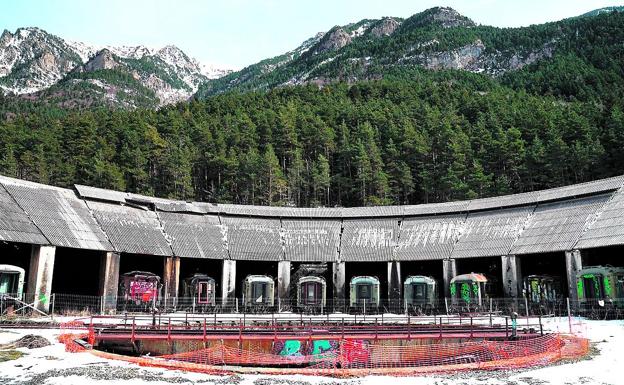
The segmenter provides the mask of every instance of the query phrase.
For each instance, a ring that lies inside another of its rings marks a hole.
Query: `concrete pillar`
[[[389,308],[391,312],[395,313],[400,312],[402,308],[401,295],[402,282],[401,275],[401,269],[400,262],[396,261],[388,262],[387,280],[388,284],[388,294]]]
[[[178,296],[180,269],[180,257],[168,256],[170,257],[165,257],[164,263],[163,278],[163,283],[166,296],[171,297],[176,297]]]
[[[102,304],[103,308],[101,312],[106,313],[113,312],[116,310],[119,280],[120,253],[111,252],[104,252],[101,258],[99,280],[99,295],[103,297]]]
[[[581,254],[580,250],[573,250],[571,251],[566,251],[565,254],[566,271],[568,288],[568,295],[571,301],[578,301],[578,297],[576,279],[576,273],[582,269],[582,261]]]
[[[445,297],[450,297],[450,283],[453,278],[457,275],[457,268],[455,259],[446,259],[442,261],[443,263],[443,277],[444,293]]]
[[[333,262],[332,267],[333,287],[333,291],[334,311],[341,311],[346,307],[345,298],[345,262],[337,261],[339,262]]]
[[[234,306],[235,295],[236,285],[236,260],[223,260],[222,263],[221,295],[222,307]]]
[[[27,297],[27,301],[33,301],[35,308],[43,312],[49,312],[50,308],[51,291],[55,258],[56,246],[45,246],[33,245],[31,251],[31,258],[28,276],[27,293],[34,297]]]
[[[278,261],[278,277],[277,281],[278,289],[278,300],[280,305],[282,309],[287,308],[290,304],[290,285],[291,265],[291,261]]]
[[[518,258],[514,255],[501,256],[502,276],[503,288],[505,297],[517,298],[522,296],[522,278],[520,262]]]

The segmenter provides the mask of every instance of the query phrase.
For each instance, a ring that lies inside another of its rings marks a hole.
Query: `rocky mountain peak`
[[[441,25],[445,28],[460,27],[468,27],[475,26],[475,23],[470,19],[462,15],[454,9],[449,7],[436,7],[431,9],[430,8],[431,21]]]
[[[176,46],[172,45],[167,45],[156,52],[154,55],[162,60],[166,63],[175,67],[178,67],[197,72],[201,71],[200,70],[200,64],[196,60],[192,59],[185,54],[181,49]]]
[[[388,36],[392,34],[399,26],[401,23],[394,18],[390,17],[384,18],[378,23],[371,28],[371,34],[377,37]]]
[[[79,57],[73,51],[63,40],[38,28],[31,27],[27,28],[19,28],[13,33],[5,30],[0,38],[0,88],[6,92],[21,93],[33,92],[48,87],[58,81],[81,62]]]
[[[84,71],[89,72],[100,70],[113,69],[120,65],[115,55],[108,49],[102,49],[95,54],[88,62],[84,64],[83,69]]]
[[[325,34],[321,40],[314,49],[314,53],[320,53],[328,51],[332,51],[340,49],[349,44],[352,40],[351,35],[347,32],[341,27],[335,27]]]
[[[173,55],[182,55],[186,56],[186,55],[181,49],[174,45],[169,44],[163,47],[156,52],[156,54],[160,54],[162,55],[166,54]]]
[[[50,95],[66,97],[77,103],[103,102],[112,105],[121,105],[125,107],[144,106],[158,106],[188,99],[202,83],[225,75],[231,71],[217,66],[203,66],[174,45],[169,45],[157,50],[142,45],[134,46],[96,46],[79,42],[70,42],[35,27],[17,29],[14,33],[5,29],[0,36],[0,93],[11,94],[31,94],[31,98],[45,98]],[[101,70],[116,70],[121,76],[92,73]]]
[[[142,45],[136,46],[109,46],[105,48],[107,48],[116,55],[123,58],[140,59],[145,56],[153,55],[154,51],[147,47]]]
[[[477,25],[470,19],[462,15],[454,9],[449,7],[434,7],[414,15],[404,21],[402,25],[402,29],[412,29],[425,27],[433,25],[441,26],[443,28],[468,27],[473,27]]]
[[[0,37],[0,44],[5,45],[13,36],[11,32],[5,29]]]

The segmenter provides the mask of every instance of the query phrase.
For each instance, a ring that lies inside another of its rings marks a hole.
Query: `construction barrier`
[[[387,340],[379,339],[345,340],[340,339],[330,340],[244,340],[235,341],[213,340],[203,343],[203,348],[182,353],[163,355],[155,357],[141,356],[137,357],[121,355],[90,349],[94,339],[92,329],[80,330],[84,325],[73,324],[64,326],[67,332],[58,337],[70,352],[86,351],[103,358],[121,360],[145,366],[214,374],[237,373],[290,374],[320,375],[342,377],[373,375],[391,375],[404,376],[431,373],[444,373],[465,370],[489,370],[512,369],[546,365],[565,359],[582,357],[589,352],[589,343],[587,339],[569,335],[553,334],[515,340],[472,340],[457,342],[448,342],[444,339],[430,340]],[[78,345],[77,340],[85,341]]]

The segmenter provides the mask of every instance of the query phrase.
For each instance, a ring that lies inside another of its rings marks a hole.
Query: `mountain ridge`
[[[0,89],[6,94],[11,94],[33,99],[50,100],[50,95],[67,95],[67,99],[81,99],[73,95],[77,88],[89,89],[95,104],[106,104],[116,107],[128,108],[141,107],[156,107],[186,100],[195,92],[201,82],[227,74],[229,70],[219,68],[209,65],[203,65],[174,45],[167,45],[158,49],[152,49],[145,46],[111,46],[99,47],[80,42],[67,41],[36,27],[17,28],[14,34],[6,29],[0,37]],[[123,92],[117,89],[119,85],[108,84],[107,79],[96,79],[91,75],[89,85],[79,86],[80,79],[75,73],[96,72],[100,70],[125,71],[144,87],[138,87],[137,83],[123,84]],[[103,96],[114,94],[119,91],[124,93],[128,98],[118,98]],[[146,94],[145,89],[150,89],[153,93]]]
[[[583,32],[582,27],[591,17],[568,19],[537,25],[515,28],[502,28],[479,25],[450,7],[434,7],[406,18],[386,17],[379,19],[370,19],[335,27],[317,37],[304,51],[302,45],[294,50],[303,52],[286,60],[275,60],[283,56],[266,59],[220,78],[211,80],[201,85],[195,97],[201,99],[217,94],[230,91],[242,92],[303,84],[316,84],[320,86],[334,82],[344,81],[351,83],[358,81],[379,79],[398,69],[408,69],[416,66],[434,70],[463,70],[499,78],[508,73],[549,61],[560,53],[574,50],[574,38]],[[262,64],[275,61],[280,64],[268,68]],[[606,13],[598,12],[595,17],[602,17]]]
[[[229,91],[244,92],[307,84],[322,86],[335,82],[351,83],[378,79],[421,68],[432,70],[459,70],[486,75],[511,85],[516,78],[541,67],[553,66],[564,55],[582,55],[583,65],[598,66],[587,42],[581,41],[595,18],[619,18],[619,6],[599,9],[571,19],[519,28],[499,28],[480,25],[450,7],[434,7],[405,18],[387,16],[377,19],[366,19],[334,27],[309,38],[297,47],[280,55],[265,59],[235,72],[203,65],[172,44],[157,49],[144,46],[94,46],[80,42],[68,41],[35,27],[19,28],[13,33],[5,30],[0,37],[0,91],[22,99],[67,108],[86,108],[97,106],[128,108],[157,108],[193,98],[201,99]],[[615,42],[609,41],[611,52],[617,54]]]

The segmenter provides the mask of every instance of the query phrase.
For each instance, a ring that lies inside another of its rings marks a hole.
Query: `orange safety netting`
[[[550,334],[534,338],[509,341],[475,340],[447,344],[444,340],[425,341],[416,339],[408,340],[374,340],[292,341],[223,341],[219,340],[207,342],[205,348],[186,352],[155,357],[131,357],[87,349],[74,341],[79,337],[93,343],[93,333],[89,331],[82,333],[65,333],[58,338],[66,345],[68,351],[88,351],[100,357],[127,361],[140,365],[215,374],[232,373],[298,374],[345,376],[357,376],[373,374],[400,375],[414,375],[426,373],[479,369],[485,370],[522,368],[549,364],[567,358],[576,358],[589,353],[589,343],[587,339],[566,335]]]

